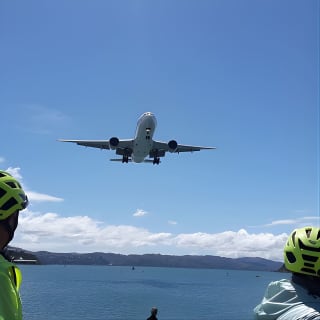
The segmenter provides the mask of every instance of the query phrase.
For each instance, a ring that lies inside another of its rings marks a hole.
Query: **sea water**
[[[21,295],[23,306],[24,320],[118,320],[134,320],[145,319],[149,316],[151,307],[155,306],[159,309],[158,320],[200,320],[216,319],[223,320],[243,320],[252,319],[252,310],[261,300],[267,284],[271,281],[289,277],[289,274],[271,272],[198,269],[142,267],[92,266],[22,265],[21,268],[23,276]]]

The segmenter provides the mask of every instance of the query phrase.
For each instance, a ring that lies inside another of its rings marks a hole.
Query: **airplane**
[[[144,112],[139,118],[137,124],[135,135],[133,139],[120,139],[116,137],[112,137],[108,140],[70,140],[60,139],[57,141],[66,142],[71,142],[83,146],[111,150],[115,150],[117,155],[123,156],[122,158],[110,159],[112,161],[121,161],[122,163],[135,162],[135,163],[148,162],[159,165],[160,161],[160,157],[164,157],[166,152],[177,153],[199,151],[203,149],[216,149],[216,147],[206,147],[186,145],[179,145],[176,140],[171,140],[168,142],[164,142],[153,140],[153,136],[157,125],[157,121],[155,115],[151,112]],[[153,159],[146,159],[147,156]]]

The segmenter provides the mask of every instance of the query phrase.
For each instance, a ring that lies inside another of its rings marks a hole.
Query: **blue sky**
[[[186,1],[97,1],[72,0],[38,1],[30,0],[22,2],[13,0],[0,3],[0,39],[1,43],[0,102],[2,116],[0,162],[2,168],[11,172],[21,180],[30,197],[30,206],[21,214],[19,228],[12,244],[26,249],[65,252],[86,252],[97,251],[125,253],[210,254],[230,257],[255,256],[281,260],[283,245],[289,233],[296,227],[319,224],[319,1],[220,0]],[[112,163],[114,153],[58,142],[57,139],[86,139],[133,138],[138,117],[147,110],[156,114],[158,124],[154,139],[166,141],[174,139],[183,144],[217,146],[217,150],[206,150],[189,154],[167,154],[160,165]]]

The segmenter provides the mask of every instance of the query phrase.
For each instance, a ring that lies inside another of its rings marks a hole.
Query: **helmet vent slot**
[[[11,197],[7,202],[2,205],[0,209],[3,210],[8,210],[17,204],[18,204],[18,203],[16,199]]]
[[[296,261],[296,259],[293,253],[291,252],[286,252],[286,256],[289,262],[291,263],[295,263]]]
[[[1,188],[0,189],[0,198],[4,196],[6,193],[6,191]]]
[[[320,252],[320,247],[316,248],[314,247],[306,246],[299,238],[299,248],[301,249],[310,251],[315,252]]]
[[[296,246],[295,239],[296,232],[293,232],[292,237],[292,241],[294,245],[295,246]]]
[[[18,187],[17,184],[11,181],[9,181],[5,183],[12,188],[17,188]]]
[[[306,234],[307,238],[310,238],[310,235],[312,230],[310,229],[306,229],[305,232],[306,230]]]
[[[316,274],[315,270],[308,268],[301,268],[301,271],[311,274],[316,275]]]
[[[307,267],[314,268],[314,264],[310,263],[304,263],[304,266]]]
[[[302,258],[306,261],[312,262],[316,262],[318,259],[318,257],[308,255],[302,254]]]

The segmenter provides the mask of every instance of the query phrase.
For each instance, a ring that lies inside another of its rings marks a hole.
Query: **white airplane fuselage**
[[[145,158],[149,153],[153,146],[153,138],[154,132],[156,128],[157,122],[154,114],[150,112],[146,112],[138,119],[137,126],[135,134],[134,141],[132,156],[132,161],[138,163],[143,162]]]

